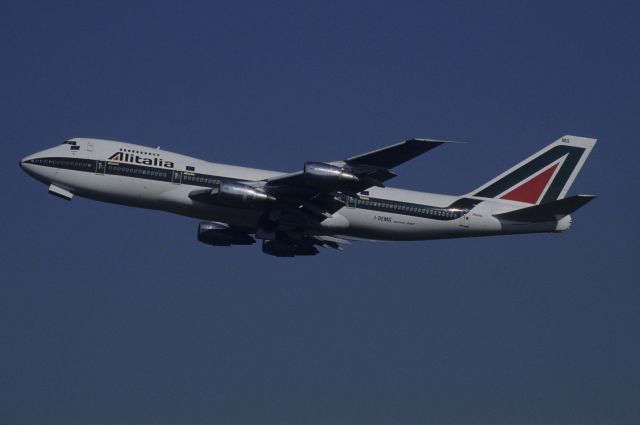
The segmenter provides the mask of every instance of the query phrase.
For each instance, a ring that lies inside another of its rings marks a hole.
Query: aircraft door
[[[348,196],[347,199],[347,207],[351,208],[355,208],[356,206],[357,199],[356,197]]]
[[[175,170],[173,171],[173,175],[172,182],[175,184],[181,184],[182,174],[182,172],[180,171]]]
[[[471,214],[468,209],[467,211],[466,209],[462,211],[463,215],[457,219],[458,221],[458,225],[463,228],[471,228]]]

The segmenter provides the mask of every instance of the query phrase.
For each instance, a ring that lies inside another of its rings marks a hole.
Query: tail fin
[[[567,192],[591,151],[597,140],[595,139],[566,135],[551,144],[470,193],[472,196],[510,200],[533,204],[545,203],[559,199],[564,198]]]

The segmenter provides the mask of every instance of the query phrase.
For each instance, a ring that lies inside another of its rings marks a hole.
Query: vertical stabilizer
[[[470,193],[471,196],[509,200],[532,204],[540,204],[564,198],[596,142],[596,139],[567,135],[557,140],[551,144]]]

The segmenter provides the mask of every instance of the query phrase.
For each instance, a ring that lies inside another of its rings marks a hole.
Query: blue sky
[[[265,423],[269,424],[488,423],[636,424],[640,419],[640,319],[637,265],[640,249],[635,213],[638,209],[638,103],[640,99],[638,7],[632,2],[258,2],[24,2],[4,2],[0,7],[1,140],[4,151],[1,261],[0,313],[0,422],[15,424]],[[394,186],[440,193],[464,194],[565,133],[600,139],[571,192],[596,194],[600,197],[575,215],[573,229],[562,234],[429,242],[356,244],[341,253],[327,251],[313,258],[277,259],[263,255],[257,247],[211,248],[195,241],[197,221],[179,216],[76,199],[69,203],[46,194],[46,187],[25,175],[16,164],[21,157],[77,136],[113,138],[185,153],[213,161],[286,171],[298,170],[305,160],[336,160],[415,136],[467,141],[464,145],[444,146],[398,168]]]

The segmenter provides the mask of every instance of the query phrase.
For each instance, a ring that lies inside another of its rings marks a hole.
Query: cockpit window
[[[71,145],[76,146],[77,142],[76,144],[76,141],[68,140],[66,141],[62,144],[67,144]]]

